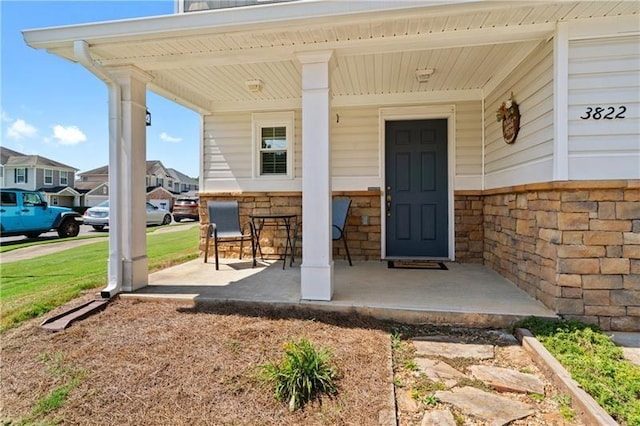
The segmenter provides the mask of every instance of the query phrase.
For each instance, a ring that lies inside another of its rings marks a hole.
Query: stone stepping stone
[[[406,391],[400,390],[397,394],[397,401],[398,409],[402,412],[407,412],[414,413],[420,411],[417,403],[412,397],[410,391]]]
[[[419,337],[411,340],[416,350],[416,354],[420,356],[441,356],[447,358],[461,358],[486,359],[492,359],[494,356],[494,348],[492,345],[472,344],[454,342],[423,340]]]
[[[451,412],[447,410],[435,410],[433,411],[427,411],[424,415],[422,419],[421,426],[458,426]]]
[[[500,426],[515,420],[524,418],[534,414],[534,409],[530,406],[521,402],[512,400],[506,397],[492,394],[472,387],[464,387],[462,388],[455,388],[451,391],[437,391],[435,394],[440,401],[451,404],[455,406],[464,412],[484,420],[489,421],[491,425]]]
[[[476,379],[483,381],[486,384],[501,392],[534,393],[544,395],[544,384],[539,378],[532,374],[522,373],[511,369],[499,367],[480,365],[475,365],[468,368]]]
[[[466,376],[446,363],[441,361],[425,358],[414,358],[416,364],[420,371],[424,373],[429,379],[435,382],[443,382],[447,388],[453,388],[458,382],[458,380],[463,378]]]

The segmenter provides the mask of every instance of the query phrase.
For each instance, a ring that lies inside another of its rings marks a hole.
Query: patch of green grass
[[[316,348],[308,339],[303,338],[298,341],[289,340],[284,346],[285,355],[277,362],[270,362],[261,366],[261,378],[275,384],[275,398],[279,401],[288,401],[289,410],[293,411],[304,406],[308,402],[323,394],[334,395],[337,391],[336,381],[338,376],[337,371],[330,361],[332,354],[330,350],[325,348]]]
[[[98,242],[27,260],[7,263],[2,265],[2,279],[0,283],[0,301],[2,308],[0,315],[0,332],[15,326],[26,320],[43,315],[57,307],[79,296],[83,291],[101,288],[107,284],[108,240]],[[189,229],[163,233],[152,233],[147,235],[147,251],[149,272],[197,258],[199,231],[198,226]]]
[[[37,401],[30,414],[16,423],[18,425],[32,425],[55,424],[55,422],[47,421],[37,421],[38,417],[45,416],[55,411],[64,405],[70,392],[80,384],[86,375],[86,372],[64,365],[64,357],[62,353],[57,353],[53,355],[44,352],[38,359],[44,364],[47,373],[62,383]]]
[[[545,397],[545,395],[544,394],[534,393],[529,393],[528,396],[532,399],[538,402],[540,402],[544,401]]]
[[[422,374],[417,379],[415,386],[415,390],[418,394],[423,396],[434,392],[438,390],[446,390],[446,385],[442,382],[438,382],[430,380],[426,375]]]
[[[413,359],[408,359],[407,361],[406,359],[403,365],[406,370],[411,371],[416,371],[418,370],[418,366],[415,360]]]
[[[575,411],[572,407],[571,397],[565,394],[558,394],[554,399],[555,403],[558,405],[558,409],[561,415],[568,421],[573,421],[576,415]]]
[[[412,344],[403,339],[400,333],[394,332],[391,335],[391,342],[393,365],[394,372],[398,372],[403,369],[414,371],[418,368],[414,360],[415,350]]]
[[[413,389],[411,393],[411,397],[415,400],[420,402],[426,405],[435,405],[440,402],[439,398],[434,393],[430,393],[426,394],[422,393],[417,389]]]
[[[458,381],[457,386],[459,387],[463,387],[467,386],[472,387],[489,392],[493,390],[493,389],[482,381],[474,378],[467,377],[463,377]]]
[[[640,425],[640,367],[624,359],[622,350],[613,343],[611,339],[596,326],[588,325],[575,321],[555,321],[536,318],[527,318],[515,326],[529,329],[544,346],[570,373],[580,386],[594,398],[602,408],[606,411],[619,423],[631,425]]]

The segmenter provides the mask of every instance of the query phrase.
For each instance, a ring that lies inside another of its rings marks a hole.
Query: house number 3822
[[[592,119],[597,120],[605,119],[609,120],[616,119],[624,119],[627,110],[626,106],[622,106],[616,107],[611,106],[607,107],[587,107],[584,115],[579,117],[584,120]]]

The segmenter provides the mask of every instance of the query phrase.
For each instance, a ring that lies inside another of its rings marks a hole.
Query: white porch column
[[[132,291],[148,285],[148,274],[146,244],[146,125],[145,121],[146,109],[146,83],[151,80],[150,76],[137,68],[129,66],[108,69],[120,88],[121,98],[121,136],[118,141],[120,156],[120,167],[114,167],[118,181],[110,190],[110,199],[118,200],[111,208],[111,215],[117,208],[119,221],[114,228],[110,226],[110,232],[116,232],[121,236],[122,270],[122,291]]]
[[[301,266],[301,298],[308,300],[331,300],[333,292],[333,275],[331,217],[331,200],[332,196],[329,128],[330,98],[329,64],[333,51],[326,52],[302,53],[297,56],[302,66],[302,167],[303,173],[302,184],[303,262]]]
[[[565,181],[569,179],[569,155],[568,134],[569,116],[568,107],[569,85],[569,24],[566,22],[559,22],[556,26],[554,38],[554,140],[553,181]]]

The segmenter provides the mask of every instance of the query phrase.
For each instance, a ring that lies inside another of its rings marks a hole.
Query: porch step
[[[71,323],[85,318],[93,314],[106,308],[106,306],[109,302],[108,298],[99,300],[93,300],[49,318],[43,321],[40,325],[41,328],[56,332],[65,329],[71,325]]]

